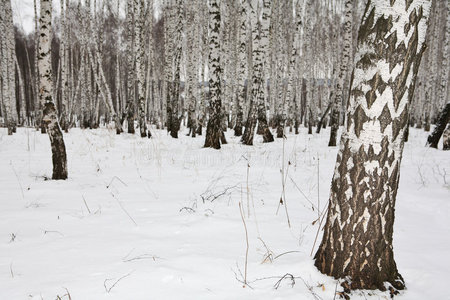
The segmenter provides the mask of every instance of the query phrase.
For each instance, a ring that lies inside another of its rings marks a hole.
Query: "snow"
[[[18,133],[9,137],[3,127],[0,132],[0,273],[0,299],[68,299],[66,292],[74,299],[317,299],[333,299],[336,286],[335,280],[318,272],[310,255],[319,224],[316,206],[319,195],[322,210],[326,205],[338,147],[327,148],[328,130],[319,135],[307,135],[304,127],[298,136],[288,134],[285,146],[286,199],[291,225],[289,229],[284,206],[278,209],[281,192],[282,140],[265,145],[258,136],[254,146],[244,146],[228,131],[227,136],[229,143],[220,150],[203,149],[204,136],[193,139],[182,134],[176,141],[162,131],[153,130],[153,139],[145,139],[125,134],[117,136],[109,129],[89,130],[72,129],[65,137],[68,154],[69,179],[65,181],[51,181],[51,157],[48,137],[32,129],[18,128]],[[396,209],[394,244],[397,265],[408,287],[397,299],[444,299],[448,294],[446,283],[449,279],[450,213],[450,160],[447,152],[424,147],[426,133],[411,128],[409,142],[405,144]],[[245,234],[238,203],[242,201],[249,238],[248,279],[251,288],[242,286],[240,273],[244,274],[246,245]],[[377,291],[355,291],[351,299],[384,299],[388,294]],[[278,280],[287,273],[294,275],[295,285],[286,277],[276,290]],[[315,252],[322,235],[320,230]]]

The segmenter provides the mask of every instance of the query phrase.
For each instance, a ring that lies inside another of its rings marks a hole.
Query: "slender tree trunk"
[[[238,89],[235,106],[236,106],[236,120],[234,130],[234,136],[242,136],[243,108],[243,104],[246,100],[246,90],[245,86],[247,75],[247,25],[248,21],[247,14],[248,2],[244,0],[240,2],[240,6],[239,19],[240,25],[239,30],[238,65],[238,69],[237,73],[238,79]]]
[[[251,25],[253,29],[252,38],[253,42],[252,49],[253,55],[252,90],[252,95],[250,101],[250,105],[244,133],[241,140],[244,145],[253,145],[253,141],[257,120],[262,128],[264,142],[273,142],[273,137],[267,124],[266,117],[265,104],[264,100],[265,86],[264,68],[265,52],[267,48],[268,40],[267,34],[269,26],[268,14],[270,11],[270,6],[266,0],[264,0],[263,16],[261,21],[259,20],[257,6],[257,1],[253,1],[252,6],[252,17]]]
[[[39,60],[38,62],[40,78],[40,102],[44,103],[43,116],[43,122],[48,132],[50,140],[52,152],[53,170],[52,179],[67,179],[67,164],[66,151],[62,132],[59,125],[57,117],[57,112],[52,97],[52,80],[51,57],[51,32],[52,10],[52,0],[40,0],[40,31],[39,54]]]
[[[127,25],[128,29],[127,42],[127,66],[128,70],[127,87],[127,105],[126,109],[127,117],[128,129],[128,133],[133,134],[135,133],[134,122],[134,114],[135,110],[134,106],[135,82],[134,72],[135,64],[135,52],[134,41],[133,36],[135,23],[134,10],[134,0],[128,0],[127,3]]]
[[[352,54],[352,22],[353,0],[345,0],[345,18],[344,27],[343,48],[341,60],[340,65],[340,70],[338,76],[336,87],[335,97],[334,97],[330,123],[331,123],[330,139],[329,140],[328,146],[336,146],[337,134],[339,127],[339,120],[343,94],[344,83],[347,76],[347,72],[348,66],[350,62],[350,57]]]
[[[187,13],[186,20],[187,29],[186,32],[186,47],[185,51],[187,58],[186,72],[187,74],[185,93],[188,106],[188,122],[189,134],[192,134],[192,138],[196,136],[197,124],[197,118],[196,114],[197,106],[197,101],[198,79],[196,62],[198,50],[198,14],[195,6],[186,6]]]
[[[315,257],[315,265],[321,272],[336,278],[347,278],[343,285],[350,289],[375,289],[386,290],[384,282],[389,282],[395,289],[404,289],[404,283],[394,260],[392,243],[395,205],[399,179],[405,129],[408,119],[408,108],[413,96],[418,68],[425,47],[424,43],[428,17],[431,1],[414,0],[405,2],[401,1],[373,0],[368,2],[359,31],[358,45],[348,106],[345,130],[342,136],[333,179],[326,223],[323,238]]]
[[[176,11],[176,25],[173,32],[175,37],[169,37],[174,39],[173,44],[174,45],[173,52],[174,56],[173,57],[174,70],[172,87],[172,91],[170,107],[170,122],[170,127],[168,123],[168,130],[173,138],[178,138],[178,133],[180,126],[181,118],[179,114],[180,100],[180,85],[181,79],[180,72],[182,51],[183,17],[183,4],[182,0],[176,0],[175,7],[171,9]]]
[[[145,76],[144,53],[144,44],[143,24],[145,13],[145,4],[144,0],[135,0],[134,7],[135,5],[135,24],[136,52],[136,75],[138,86],[138,100],[139,122],[140,134],[142,138],[147,137],[146,126],[145,96]]]
[[[217,0],[210,0],[209,23],[209,30],[210,34],[209,39],[209,72],[210,114],[207,126],[205,141],[204,147],[209,147],[217,149],[221,149],[221,138],[223,134],[221,126],[222,94],[222,87],[221,83],[222,73],[220,47],[220,31],[221,25],[220,2]]]

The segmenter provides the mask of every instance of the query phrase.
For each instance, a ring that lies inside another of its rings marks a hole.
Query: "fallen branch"
[[[107,293],[111,293],[109,292],[115,287],[117,283],[121,281],[123,279],[131,275],[134,272],[131,272],[123,276],[118,279],[108,288],[107,286],[107,282],[109,281],[116,280],[114,279],[105,279],[104,283],[104,287]]]

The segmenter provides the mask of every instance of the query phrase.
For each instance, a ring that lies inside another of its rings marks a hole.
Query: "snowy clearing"
[[[151,130],[154,136],[151,140],[125,134],[118,136],[108,129],[90,130],[73,129],[64,136],[68,157],[69,179],[65,181],[51,181],[51,154],[48,136],[31,129],[18,128],[18,133],[10,137],[2,127],[0,133],[0,285],[0,299],[70,299],[97,299],[333,299],[337,281],[318,272],[310,255],[319,226],[317,205],[321,212],[326,207],[337,149],[326,147],[329,135],[328,129],[319,135],[307,135],[304,127],[298,136],[289,134],[284,146],[287,209],[291,225],[289,229],[284,204],[278,208],[282,187],[283,140],[277,139],[274,143],[266,144],[258,137],[254,146],[244,146],[227,131],[228,145],[223,145],[222,150],[203,149],[204,135],[194,139],[181,134],[176,141],[163,131]],[[405,145],[397,200],[394,239],[394,251],[399,270],[405,279],[407,288],[397,299],[443,299],[448,297],[450,229],[450,153],[424,147],[427,133],[411,128],[409,142]],[[240,201],[244,212],[249,241],[247,287],[242,284],[245,268],[246,238],[239,208]],[[365,291],[355,291],[351,299],[388,299],[389,293]],[[322,235],[319,231],[314,253]]]

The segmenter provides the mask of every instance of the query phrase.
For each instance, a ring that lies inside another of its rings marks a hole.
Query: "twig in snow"
[[[319,177],[320,178],[319,174],[320,166],[320,159],[318,156],[317,161],[318,161],[317,168],[317,199],[318,215],[318,219],[320,219],[320,191],[319,187],[320,183]]]
[[[282,190],[280,198],[277,209],[276,213],[277,215],[280,207],[280,205],[284,204],[285,208],[285,211],[289,228],[291,228],[290,220],[288,212],[287,203],[285,195],[285,187],[286,179],[288,175],[289,167],[291,164],[290,160],[289,162],[288,160],[288,165],[285,171],[284,164],[284,138],[283,141],[283,154],[282,158],[283,160],[283,164],[281,172],[282,180]],[[286,171],[286,175],[285,173]]]
[[[122,205],[120,201],[117,199],[113,193],[111,193],[112,196],[117,202],[121,208],[130,219],[137,227],[138,225],[128,212]]]
[[[116,279],[105,279],[104,284],[105,291],[108,293],[115,287],[118,282],[127,277],[131,275],[134,271],[131,272],[123,276],[118,279],[108,288],[107,286],[107,282],[115,280]]]
[[[247,208],[248,218],[250,218],[250,214],[249,197],[249,193],[250,195],[249,190],[250,192],[249,185],[249,175],[250,165],[248,161],[247,163],[246,183],[247,199]]]
[[[337,288],[339,281],[336,281],[336,283],[334,295],[333,300],[337,299],[336,298],[337,290]]]
[[[122,262],[128,262],[136,260],[153,259],[151,260],[156,261],[158,259],[162,259],[161,257],[149,254],[143,254],[132,258],[122,260],[124,261]]]
[[[317,295],[314,291],[312,286],[311,286],[301,277],[299,277],[303,282],[310,292],[314,298],[318,300],[323,299]]]
[[[278,255],[273,258],[274,260],[286,254],[295,253],[297,253],[301,251],[297,251],[293,250],[295,251],[289,251],[282,253]]]
[[[10,264],[10,269],[11,277],[14,278],[14,274],[12,268],[12,261]]]
[[[18,182],[19,186],[20,187],[23,200],[24,200],[24,195],[23,188],[22,186],[19,178],[18,175],[13,166],[12,161],[10,161],[10,165],[13,171]]]
[[[247,286],[247,273],[248,255],[249,247],[248,234],[247,227],[244,218],[244,214],[242,209],[241,202],[239,202],[239,208],[241,216],[242,221],[244,226],[246,238],[246,251],[245,262],[244,281],[244,286],[243,286],[244,288],[246,284]]]
[[[262,239],[263,238],[258,237],[258,238],[263,244],[266,249],[266,252],[263,258],[263,259],[262,263],[266,263],[268,261],[273,262],[273,253],[268,247]]]
[[[299,187],[297,184],[289,174],[289,177],[294,185],[297,189],[302,195],[302,196],[312,205],[313,211],[315,207],[318,211],[318,209],[313,202],[309,200],[309,199],[303,192]]]
[[[119,180],[123,185],[127,187],[128,185],[118,177],[117,176],[113,176],[113,177],[110,182],[106,187],[107,188],[109,188],[114,180],[115,179]]]
[[[247,283],[249,282],[245,282],[243,279],[239,279],[238,276],[238,275],[232,268],[232,271],[235,275],[235,279],[239,282],[243,284],[243,287],[247,286],[251,289],[252,289],[254,288]],[[245,278],[244,277],[237,263],[236,262],[237,268],[237,269],[241,278]]]
[[[277,289],[280,287],[281,283],[284,279],[289,278],[291,279],[291,286],[292,288],[295,284],[295,280],[293,275],[289,273],[287,273],[284,275],[275,283],[274,288]]]
[[[187,210],[186,211],[191,213],[195,213],[195,210],[193,208],[189,207],[184,207],[180,209],[179,212],[182,212],[183,210]]]
[[[68,296],[68,299],[71,300],[72,300],[70,293],[67,288],[63,288],[66,290],[66,295],[63,296]]]
[[[63,288],[66,290],[66,294],[65,294],[62,296],[57,295],[56,298],[57,296],[56,300],[61,300],[66,297],[68,297],[69,300],[72,300],[70,293],[67,288]],[[41,298],[42,300],[42,296],[41,294]]]
[[[44,230],[44,235],[46,235],[48,233],[57,233],[61,235],[61,236],[65,236],[60,232],[58,231],[52,231]]]
[[[239,184],[235,184],[235,185],[227,187],[223,190],[215,194],[210,191],[209,189],[200,195],[200,196],[202,199],[203,203],[205,203],[207,201],[213,202],[215,200],[223,196],[231,193],[230,190],[236,189]]]
[[[84,196],[82,194],[82,198],[87,209],[89,213],[90,215],[91,213],[91,212],[88,206]]]
[[[322,213],[322,215],[321,219],[319,215],[320,220],[318,228],[316,234],[312,249],[311,250],[310,256],[312,256],[313,252],[318,236],[320,229],[322,225],[322,223],[326,214],[328,211],[328,204],[327,206]]]

